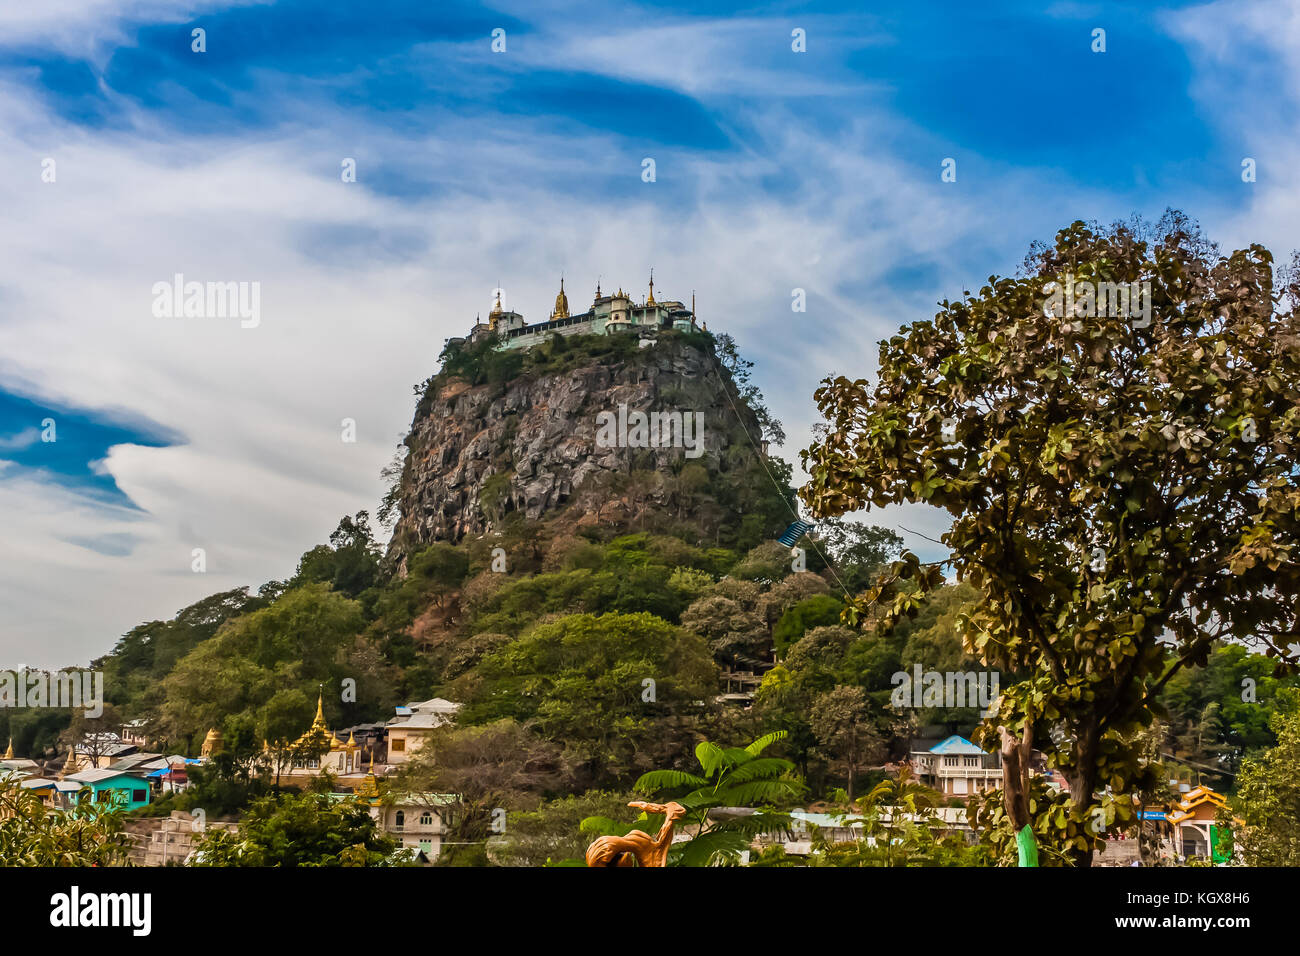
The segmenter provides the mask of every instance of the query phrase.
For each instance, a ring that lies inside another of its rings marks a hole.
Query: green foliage
[[[334,800],[322,794],[306,792],[276,794],[257,799],[242,818],[237,833],[209,828],[195,846],[193,866],[320,867],[393,865],[398,843],[380,832],[366,805],[351,799]]]
[[[523,811],[509,815],[505,834],[490,845],[490,857],[495,863],[508,866],[585,865],[584,856],[591,837],[582,827],[583,821],[591,817],[615,818],[624,813],[633,796],[611,791],[593,790],[580,794],[570,795],[548,801],[534,811]]]
[[[847,767],[847,801],[854,800],[858,767],[869,761],[884,755],[884,739],[876,728],[866,694],[860,687],[841,685],[821,694],[814,700],[809,716],[809,725],[820,747],[830,758],[843,760]]]
[[[806,789],[793,773],[794,765],[781,758],[762,756],[767,747],[785,737],[779,730],[765,735],[744,747],[723,748],[706,740],[695,746],[695,759],[700,769],[698,773],[675,770],[655,770],[640,776],[634,788],[662,803],[672,799],[690,812],[678,825],[680,831],[691,827],[695,834],[687,841],[675,842],[669,852],[668,866],[705,866],[735,863],[759,834],[788,830],[791,817],[782,809],[790,807]],[[652,834],[662,825],[662,814],[642,814],[635,826]],[[756,808],[752,814],[726,814],[710,813],[721,808]]]
[[[161,704],[163,680],[180,660],[201,644],[214,636],[222,625],[241,614],[251,613],[271,603],[266,597],[250,595],[248,588],[238,588],[212,595],[183,609],[170,622],[154,621],[134,627],[120,639],[111,654],[94,662],[92,666],[104,671],[104,684],[120,712],[133,717],[153,711]],[[15,734],[26,753],[36,752],[38,745]]]
[[[810,629],[839,623],[844,606],[842,601],[829,595],[818,595],[799,602],[785,612],[777,623],[773,632],[774,645],[778,655],[783,655],[791,644],[798,640]]]
[[[832,844],[820,828],[816,828],[809,866],[852,866],[913,867],[982,866],[991,864],[991,854],[987,846],[967,844],[961,835],[954,833],[936,812],[942,798],[939,793],[913,779],[909,765],[904,764],[893,778],[882,779],[858,803],[856,810],[839,814],[843,825],[854,829],[859,835],[855,841]]]
[[[110,802],[92,802],[89,789],[83,789],[69,810],[46,807],[35,792],[21,788],[17,778],[0,773],[0,867],[64,867],[123,866],[127,864],[130,842],[125,832],[121,809]]]
[[[160,723],[166,738],[173,741],[200,741],[210,727],[243,724],[252,737],[249,742],[300,735],[310,721],[319,684],[337,688],[343,676],[365,681],[364,667],[354,666],[350,652],[364,625],[359,605],[319,583],[306,585],[285,593],[274,604],[234,620],[217,635],[180,660],[165,681]]]
[[[379,550],[370,530],[367,511],[360,511],[353,517],[344,517],[330,537],[330,546],[317,546],[302,556],[297,572],[287,587],[296,587],[311,583],[326,583],[335,591],[355,599],[377,582],[380,573]]]
[[[1224,257],[1182,216],[1172,213],[1145,235],[1123,224],[1104,230],[1074,223],[1029,259],[1029,274],[1019,279],[997,278],[881,344],[877,381],[828,378],[815,396],[830,428],[803,455],[811,480],[801,493],[815,515],[839,515],[864,507],[923,502],[949,511],[954,521],[945,538],[956,573],[986,597],[958,622],[967,648],[987,663],[1022,679],[1004,684],[996,722],[1018,737],[1026,726],[1068,780],[1075,814],[1058,826],[1066,829],[1107,803],[1096,795],[1103,785],[1122,795],[1143,787],[1148,770],[1135,747],[1163,687],[1179,670],[1204,666],[1216,640],[1254,638],[1289,670],[1300,599],[1300,567],[1293,559],[1300,523],[1294,464],[1300,437],[1300,315],[1290,302],[1275,308],[1271,254],[1258,244]],[[865,621],[882,608],[885,624],[915,610],[942,574],[905,553],[886,589],[866,593],[855,615]],[[1150,282],[1150,322],[1080,299],[1072,316],[1050,300],[1048,282]],[[1091,842],[1064,831],[1078,862],[1089,863]]]
[[[1246,754],[1273,746],[1278,742],[1271,725],[1280,703],[1279,693],[1285,688],[1300,687],[1300,680],[1294,675],[1279,677],[1274,674],[1274,663],[1262,655],[1250,653],[1244,646],[1233,644],[1216,648],[1210,655],[1204,668],[1179,671],[1166,686],[1159,700],[1167,710],[1174,752],[1194,763],[1222,767],[1226,773],[1216,778],[1212,771],[1208,775],[1216,789],[1222,791],[1233,785],[1231,777]]]
[[[1030,824],[1037,844],[1039,867],[1073,866],[1080,854],[1105,849],[1105,833],[1131,826],[1137,820],[1132,797],[1128,795],[1100,794],[1092,805],[1082,809],[1072,802],[1068,793],[1049,787],[1041,775],[1031,775],[1029,789]],[[983,844],[989,848],[996,866],[1017,866],[1016,826],[1006,814],[1001,789],[991,789],[971,797],[968,803],[968,818]]]
[[[1296,821],[1300,819],[1300,691],[1288,689],[1283,692],[1283,707],[1272,715],[1272,728],[1277,737],[1278,745],[1243,761],[1238,782],[1239,786],[1233,806],[1243,819],[1240,828],[1229,821],[1221,821],[1221,830],[1225,824],[1234,827],[1231,835],[1247,866],[1300,866],[1300,836],[1296,829]]]
[[[505,832],[512,830],[511,815],[535,809],[543,793],[570,781],[558,744],[540,737],[528,726],[506,718],[482,726],[441,728],[401,766],[392,784],[392,795],[435,807],[444,822],[446,844],[438,864],[446,866],[488,866],[488,841],[500,832],[500,812],[506,811]]]
[[[587,766],[598,779],[614,779],[671,744],[670,727],[699,709],[698,703],[715,692],[717,675],[701,639],[647,613],[570,615],[538,626],[501,650],[485,658],[478,669],[482,682],[473,701],[464,708],[463,719],[470,724],[506,717],[533,722],[543,736],[563,743],[570,760]]]
[[[890,558],[902,553],[903,541],[893,530],[832,517],[820,520],[813,533],[817,541],[830,555],[838,584],[853,594],[866,588]]]

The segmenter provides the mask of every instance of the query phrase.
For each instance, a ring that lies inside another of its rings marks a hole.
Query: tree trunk
[[[999,727],[1003,768],[1003,794],[1004,808],[1016,831],[1019,856],[1019,865],[1025,867],[1037,867],[1037,845],[1032,831],[1029,804],[1029,767],[1032,751],[1033,733],[1032,724],[1026,721],[1021,737],[1018,741],[1005,727]]]
[[[1084,811],[1092,803],[1097,781],[1097,771],[1096,764],[1099,751],[1100,733],[1095,721],[1085,726],[1076,726],[1073,767],[1065,774],[1070,790],[1071,803],[1077,810]],[[1070,854],[1077,867],[1086,868],[1091,866],[1093,853],[1091,849],[1083,850],[1071,849]]]

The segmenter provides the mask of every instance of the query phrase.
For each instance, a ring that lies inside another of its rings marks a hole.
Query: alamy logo
[[[96,927],[130,927],[136,937],[147,936],[151,933],[151,893],[81,893],[78,886],[73,885],[68,893],[56,893],[51,898],[50,926],[61,928]]]
[[[1051,280],[1042,288],[1047,297],[1043,302],[1042,310],[1045,317],[1069,320],[1075,317],[1104,317],[1134,319],[1133,328],[1147,328],[1151,323],[1151,282],[1146,280],[1130,283],[1076,281],[1072,274],[1067,273],[1062,281]]]
[[[597,432],[596,445],[601,448],[627,447],[632,448],[684,448],[686,458],[698,458],[704,453],[704,421],[702,412],[644,412],[637,410],[629,412],[626,404],[619,404],[617,413],[607,410],[596,415]]]
[[[1000,672],[954,672],[924,671],[920,663],[914,665],[912,674],[902,671],[894,673],[890,682],[896,686],[891,695],[891,705],[896,709],[919,708],[949,708],[978,707],[984,716],[990,705],[999,696]]]
[[[260,281],[201,282],[195,281],[186,282],[183,274],[177,273],[171,282],[157,281],[152,288],[153,299],[152,314],[159,318],[240,318],[242,328],[256,328],[260,323]]]
[[[29,708],[84,709],[85,717],[96,718],[102,716],[104,708],[104,674],[97,671],[49,672],[34,670],[25,670],[17,672],[0,670],[0,708]]]

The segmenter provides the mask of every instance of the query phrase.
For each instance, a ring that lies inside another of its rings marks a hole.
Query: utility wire
[[[796,521],[801,520],[798,512],[790,502],[769,468],[765,457],[750,433],[733,400],[719,370],[715,367],[714,373],[718,379],[722,392],[732,409],[741,428],[769,479]],[[832,563],[818,545],[814,538],[809,537],[809,542],[823,561],[844,594],[847,602],[852,603],[852,596],[838,575]]]

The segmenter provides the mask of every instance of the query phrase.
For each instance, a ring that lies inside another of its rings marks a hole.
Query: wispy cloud
[[[411,386],[431,373],[443,343],[488,309],[497,283],[530,319],[544,316],[563,271],[575,306],[597,280],[637,288],[654,266],[657,291],[696,301],[711,330],[734,333],[789,435],[793,459],[816,418],[810,395],[824,373],[871,374],[879,340],[992,273],[1013,271],[1028,244],[1079,217],[1107,219],[1160,210],[1178,196],[1210,226],[1252,224],[1233,183],[1201,179],[1204,156],[1180,166],[1172,145],[1143,140],[1141,110],[1122,122],[1093,110],[1093,133],[1121,130],[1125,175],[1073,147],[1080,130],[1066,109],[1045,113],[1047,74],[1010,74],[970,55],[984,44],[1021,42],[1018,64],[1053,61],[1041,44],[1082,42],[1061,82],[1063,103],[1102,80],[1067,12],[1016,27],[887,11],[699,16],[670,8],[476,7],[385,3],[386,21],[359,9],[316,14],[316,4],[234,5],[141,3],[89,5],[72,16],[1,20],[0,124],[11,136],[0,156],[0,197],[8,227],[0,237],[0,389],[23,406],[0,426],[0,513],[15,515],[0,557],[0,603],[14,610],[0,636],[0,657],[59,664],[103,653],[123,630],[223,588],[283,577],[343,514],[375,506],[383,491],[378,473],[411,419]],[[263,321],[251,330],[228,318],[157,319],[151,314],[152,286],[179,273],[198,281],[260,282]],[[1153,129],[1227,132],[1232,104],[1203,83],[1203,69],[1231,75],[1240,60],[1215,60],[1196,70],[1191,97],[1171,98]],[[1174,62],[1203,41],[1187,32],[1125,29],[1127,13],[1106,7],[1113,38]],[[931,555],[944,519],[930,508],[869,516],[922,534],[908,544]],[[67,477],[94,462],[122,498],[96,497]],[[60,409],[60,448],[27,443],[46,408]],[[209,59],[187,51],[185,25],[200,14],[209,30]],[[74,413],[85,429],[119,427],[78,445],[61,418]],[[509,29],[509,53],[492,54],[489,32],[498,23]],[[808,54],[790,50],[792,27],[808,29]],[[958,182],[939,181],[943,158],[957,158]],[[1283,142],[1285,129],[1265,122],[1259,141]],[[357,160],[357,183],[340,181],[343,159]],[[1057,145],[1025,142],[1030,121]],[[793,289],[806,291],[808,312],[791,312]],[[356,420],[358,442],[342,441],[342,419]],[[641,181],[643,158],[656,159],[657,181]],[[207,573],[193,572],[193,549],[204,549]],[[43,159],[55,160],[56,182],[42,182]],[[1295,194],[1269,184],[1283,210]],[[1168,186],[1177,167],[1187,183],[1177,195]]]

